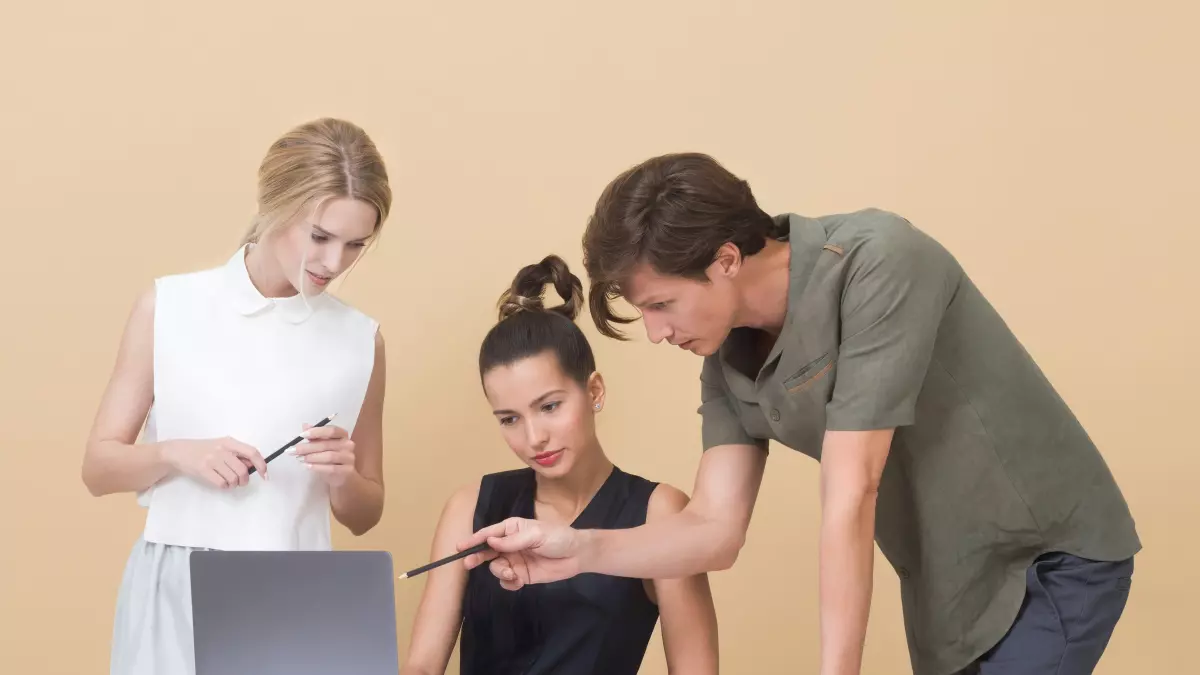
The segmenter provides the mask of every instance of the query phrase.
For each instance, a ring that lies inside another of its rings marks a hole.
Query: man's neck
[[[737,277],[739,296],[739,310],[735,319],[735,326],[757,328],[777,337],[787,317],[788,295],[790,280],[790,256],[791,248],[788,242],[768,239],[764,249],[744,259],[741,270]]]

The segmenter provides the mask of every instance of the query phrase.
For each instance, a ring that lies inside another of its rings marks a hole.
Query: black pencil
[[[266,464],[279,456],[288,449],[303,441],[305,437],[302,435],[296,437],[286,444],[275,451],[264,459]],[[313,426],[313,428],[322,427],[327,425],[336,417],[336,413],[323,419]],[[254,474],[256,470],[255,466],[250,466],[248,470],[248,474]]]
[[[414,569],[400,575],[397,579],[407,579],[440,566],[466,557],[473,554],[487,551],[491,547],[485,542],[442,559]]]

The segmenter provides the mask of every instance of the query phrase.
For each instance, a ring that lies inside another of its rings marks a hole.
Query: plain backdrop
[[[423,563],[442,502],[458,486],[515,465],[480,392],[475,360],[499,295],[519,267],[556,251],[578,268],[582,228],[600,190],[619,171],[654,154],[684,150],[706,151],[749,180],[767,211],[816,215],[874,206],[899,212],[946,244],[993,301],[1096,439],[1131,504],[1144,542],[1128,607],[1099,673],[1182,672],[1194,666],[1194,626],[1198,449],[1192,423],[1197,410],[1197,157],[1200,153],[1197,8],[1191,3],[710,1],[461,3],[366,0],[187,4],[116,0],[109,2],[9,3],[0,12],[0,222],[3,228],[0,357],[3,463],[0,467],[0,671],[15,673],[106,673],[113,606],[123,564],[144,520],[131,495],[92,499],[78,477],[84,442],[132,300],[155,276],[222,264],[253,214],[256,165],[272,139],[296,123],[331,114],[365,126],[386,156],[397,200],[381,241],[335,292],[380,320],[387,341],[386,512],[379,526],[359,539],[338,528],[336,546],[388,550],[401,570]],[[713,575],[724,673],[814,673],[818,662],[816,462],[775,447],[746,548],[734,570]],[[606,449],[622,468],[690,490],[699,455],[698,357],[648,342],[637,325],[630,345],[600,338],[587,326],[611,392],[599,428]],[[879,556],[864,673],[910,673],[894,574]],[[395,589],[402,651],[423,581],[411,580]],[[654,638],[643,672],[666,673],[660,640]]]

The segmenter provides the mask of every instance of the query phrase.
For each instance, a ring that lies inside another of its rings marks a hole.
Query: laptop
[[[197,551],[190,553],[190,562],[196,675],[395,675],[399,671],[392,558],[384,551]]]

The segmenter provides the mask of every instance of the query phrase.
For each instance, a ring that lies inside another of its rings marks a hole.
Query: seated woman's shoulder
[[[681,490],[667,483],[659,483],[651,494],[647,508],[647,518],[651,519],[657,517],[669,515],[682,511],[687,505],[690,500],[689,496]]]
[[[480,486],[478,482],[464,484],[460,486],[455,490],[447,501],[447,510],[455,507],[462,508],[469,506],[473,509],[479,493]]]

